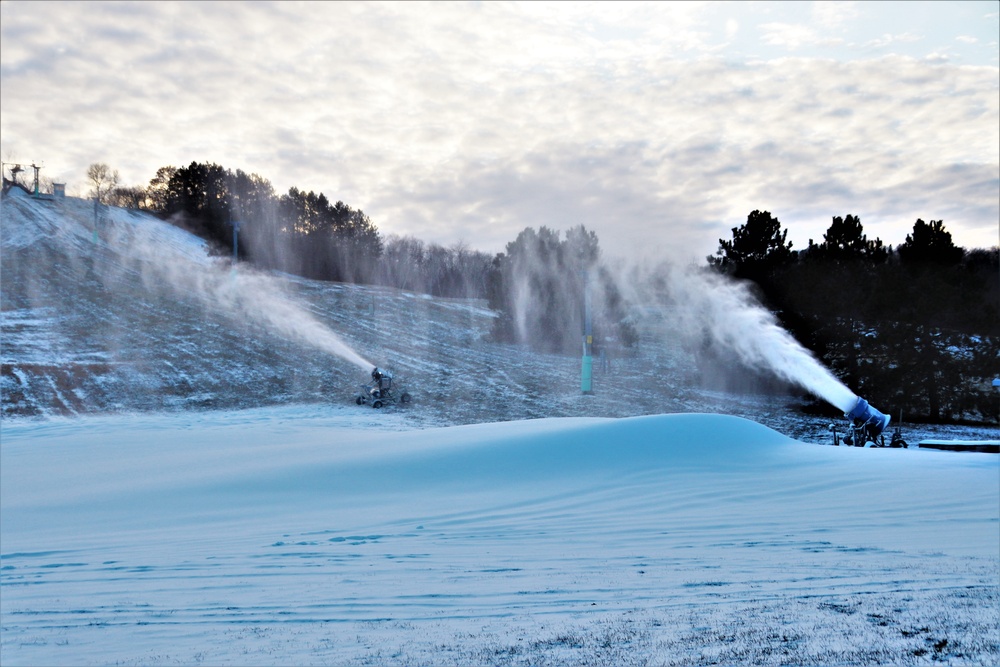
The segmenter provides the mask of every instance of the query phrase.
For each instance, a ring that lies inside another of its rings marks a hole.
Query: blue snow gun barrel
[[[845,417],[852,420],[857,424],[865,425],[869,432],[873,437],[882,433],[888,426],[891,418],[874,408],[864,399],[859,397],[853,409],[848,412]]]

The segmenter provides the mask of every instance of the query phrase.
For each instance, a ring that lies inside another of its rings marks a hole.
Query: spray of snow
[[[280,277],[243,266],[235,271],[227,258],[209,257],[204,243],[177,228],[144,216],[110,208],[100,231],[100,241],[128,260],[151,289],[167,289],[174,295],[197,299],[205,309],[224,314],[239,324],[256,324],[279,336],[335,355],[366,371],[375,366],[318,319],[288,291]],[[652,268],[638,267],[620,271],[617,283],[621,291],[633,305],[660,307],[668,320],[670,334],[695,346],[706,338],[718,349],[725,350],[750,367],[766,370],[826,401],[846,413],[854,407],[858,397],[778,324],[773,315],[758,303],[746,286],[704,269],[685,267],[684,262],[673,260]],[[66,256],[90,256],[93,248],[92,208],[83,202],[75,212],[68,202],[61,212],[14,200],[15,205],[32,207],[23,213],[32,224],[4,228],[3,247],[24,247],[45,238],[77,247]],[[543,258],[531,254],[517,272],[515,322],[520,337],[526,338],[530,275],[544,266]],[[102,279],[115,279],[113,266],[104,267]],[[75,217],[79,225],[64,224]]]
[[[625,284],[629,284],[637,303],[657,303],[669,307],[669,330],[693,345],[707,339],[714,347],[727,351],[749,367],[767,371],[782,379],[808,391],[846,413],[856,405],[857,396],[777,322],[773,314],[760,305],[745,285],[703,268],[684,267],[679,262],[669,262],[656,268],[652,276],[637,270]]]
[[[166,290],[165,298],[195,299],[205,309],[225,316],[238,325],[257,325],[277,336],[303,344],[341,358],[367,371],[374,366],[311,313],[288,291],[280,277],[242,266],[236,271],[228,259],[210,256],[203,241],[176,227],[147,216],[115,208],[101,208],[97,212],[89,202],[71,199],[42,206],[15,191],[2,205],[16,207],[20,212],[18,224],[4,224],[3,244],[5,248],[17,249],[41,242],[60,244],[65,251],[64,258],[82,274],[91,265],[97,277],[112,289],[115,281],[135,279],[134,271],[153,293]],[[102,262],[92,259],[100,246],[117,253],[122,262]],[[38,267],[41,276],[52,267]]]
[[[178,293],[197,298],[205,307],[224,314],[235,321],[256,323],[274,334],[337,356],[366,371],[375,366],[351,348],[344,340],[305,309],[284,287],[276,276],[241,266],[236,270],[228,259],[192,257],[189,253],[171,252],[172,246],[153,236],[148,227],[133,225],[115,225],[110,231],[110,244],[140,264],[142,277],[151,284],[165,284]]]
[[[745,285],[710,271],[683,267],[680,262],[669,262],[658,269],[658,276],[667,286],[673,331],[692,342],[707,336],[716,347],[728,351],[749,367],[768,371],[824,400],[846,413],[854,407],[858,397],[779,324],[773,315],[759,304]],[[183,253],[164,253],[164,244],[135,225],[120,225],[115,227],[118,236],[110,241],[117,247],[129,247],[128,254],[144,263],[143,277],[165,283],[182,293],[196,295],[206,306],[225,312],[235,319],[253,321],[288,339],[295,340],[340,357],[367,371],[375,365],[361,356],[287,294],[276,277],[243,266],[237,271],[231,270],[229,260],[218,258],[198,261]],[[541,258],[532,256],[517,274],[521,279],[517,286],[519,306],[526,301],[529,267],[542,264]],[[525,308],[518,307],[514,318],[522,336],[527,326]],[[632,286],[655,284],[647,280],[631,279]],[[637,303],[649,303],[647,294]]]
[[[639,312],[658,309],[664,324],[662,333],[683,343],[689,349],[709,348],[740,360],[745,367],[766,371],[821,398],[846,413],[854,407],[858,398],[831,372],[779,325],[774,316],[757,302],[746,286],[707,268],[692,266],[680,258],[668,258],[653,267],[635,265],[615,271],[609,266],[609,276],[616,276],[617,289]],[[573,321],[572,312],[581,310],[574,296],[582,300],[582,286],[575,271],[555,262],[557,237],[539,232],[518,238],[518,252],[512,256],[513,321],[520,341],[529,342],[528,324],[540,311],[550,316],[555,308],[564,308],[564,316],[552,318],[557,322],[566,323]],[[566,334],[573,336],[573,332],[545,331],[548,336]],[[540,295],[537,285],[548,286]]]

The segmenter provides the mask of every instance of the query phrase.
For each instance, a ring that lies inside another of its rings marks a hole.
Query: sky
[[[160,167],[206,162],[260,174],[282,194],[292,187],[320,192],[364,211],[385,235],[410,235],[428,242],[498,252],[526,226],[564,230],[581,224],[596,232],[607,257],[707,256],[755,209],[769,211],[783,223],[795,250],[820,241],[834,216],[857,215],[869,237],[900,245],[917,219],[942,220],[958,246],[993,247],[1000,239],[1000,2],[435,2],[5,2],[0,3],[0,153],[4,162],[40,163],[42,177],[67,184],[68,194],[87,195],[86,166],[101,161],[118,170],[124,185],[146,185]]]

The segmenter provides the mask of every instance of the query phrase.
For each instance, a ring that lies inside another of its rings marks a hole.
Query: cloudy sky
[[[86,165],[102,161],[119,170],[125,184],[146,185],[160,166],[207,162],[261,174],[281,193],[296,185],[364,210],[385,234],[405,234],[447,245],[460,241],[494,253],[526,226],[563,230],[580,223],[597,232],[608,254],[710,254],[753,209],[769,210],[783,222],[796,249],[821,238],[834,215],[857,214],[869,236],[899,245],[917,218],[943,220],[959,246],[997,246],[1000,191],[1000,2],[743,2],[737,3],[347,2],[4,2],[0,3],[0,151],[4,161],[42,163],[42,176],[67,184],[70,194],[86,194]]]

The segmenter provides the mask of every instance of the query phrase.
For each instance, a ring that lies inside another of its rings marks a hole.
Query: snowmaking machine
[[[892,434],[888,445],[886,445],[884,433],[890,422],[891,418],[873,407],[863,398],[857,397],[857,401],[852,409],[845,414],[845,418],[851,421],[842,438],[833,423],[829,428],[833,432],[834,446],[841,445],[863,447],[871,442],[873,447],[881,447],[904,448],[908,446],[903,438],[898,424]]]
[[[401,403],[410,403],[411,395],[403,388],[396,386],[391,372],[375,367],[371,373],[371,380],[361,385],[360,393],[356,398],[357,405],[371,404],[373,408],[378,409],[390,404]]]

